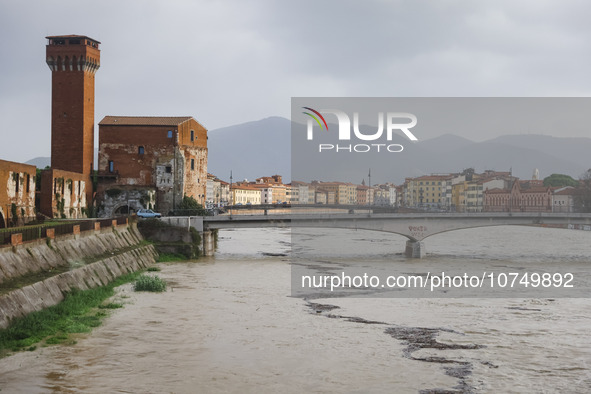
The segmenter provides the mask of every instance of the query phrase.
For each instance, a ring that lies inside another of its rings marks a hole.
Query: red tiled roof
[[[544,187],[533,187],[526,189],[522,189],[521,192],[522,194],[531,193],[546,193],[548,192],[548,188]]]
[[[500,194],[509,193],[509,191],[508,189],[492,188],[494,189],[489,189],[485,190],[485,193],[492,194]]]
[[[449,179],[453,178],[453,176],[449,174],[442,174],[436,175],[432,174],[430,175],[424,175],[419,177],[413,178],[406,178],[408,179],[416,181],[417,180],[438,180]]]
[[[247,190],[260,191],[259,188],[251,186],[239,185],[240,186],[235,186],[231,189],[236,190]]]
[[[170,117],[148,116],[105,116],[99,123],[99,125],[108,125],[131,126],[177,126],[191,119],[191,116]]]
[[[555,192],[554,191],[554,195],[576,195],[581,193],[576,189],[571,187],[570,188],[566,188],[562,190]]]

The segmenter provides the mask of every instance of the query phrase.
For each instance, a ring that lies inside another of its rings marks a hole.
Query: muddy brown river
[[[290,249],[290,230],[258,229],[221,232],[217,256],[196,262],[159,264],[162,269],[158,274],[170,284],[167,293],[134,293],[129,285],[120,287],[116,298],[125,308],[114,310],[93,333],[77,335],[75,345],[60,345],[19,353],[0,360],[0,393],[299,393],[536,392],[591,392],[591,301],[587,298],[361,298],[345,297],[306,299],[290,296],[290,266],[287,254]],[[462,234],[462,242],[454,242],[454,232],[429,238],[430,265],[453,256],[505,261],[535,250],[540,256],[576,266],[591,264],[591,231],[511,228],[476,229]],[[489,247],[492,239],[505,237],[509,230],[512,235],[501,250]],[[355,232],[356,242],[375,241],[374,234]],[[395,248],[402,250],[405,239],[399,237]],[[528,240],[536,244],[524,248]]]

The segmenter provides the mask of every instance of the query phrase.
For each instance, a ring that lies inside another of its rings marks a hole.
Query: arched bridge
[[[425,254],[423,240],[435,234],[461,229],[492,226],[509,225],[580,225],[591,226],[591,214],[573,213],[569,214],[561,213],[421,213],[399,214],[295,214],[273,215],[249,215],[217,216],[198,218],[191,218],[193,226],[200,231],[206,231],[214,229],[248,228],[265,227],[301,227],[359,229],[400,234],[408,238],[406,246],[406,255],[410,257],[421,257]]]

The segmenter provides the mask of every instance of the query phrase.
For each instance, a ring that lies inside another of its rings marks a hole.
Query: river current
[[[320,298],[291,296],[290,231],[283,229],[246,229],[220,232],[216,256],[189,263],[160,263],[161,272],[156,273],[169,283],[168,291],[159,294],[133,292],[130,284],[120,287],[115,300],[124,304],[91,333],[76,336],[77,344],[43,347],[31,352],[22,352],[0,360],[0,388],[2,393],[309,393],[343,392],[347,393],[546,392],[578,393],[591,392],[591,301],[587,298],[385,298],[345,296]],[[591,266],[591,232],[525,227],[495,227],[446,233],[427,238],[428,258],[418,263],[395,254],[404,250],[404,237],[350,230],[348,247],[372,250],[372,259],[387,264],[391,252],[393,265],[420,264],[435,265],[455,260],[467,263],[524,261],[551,264],[579,272]]]

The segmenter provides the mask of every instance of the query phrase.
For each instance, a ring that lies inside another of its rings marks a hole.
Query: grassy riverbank
[[[70,334],[87,332],[100,325],[102,320],[107,314],[106,309],[121,308],[121,304],[104,302],[115,294],[115,287],[134,281],[143,272],[136,272],[121,276],[108,285],[83,291],[76,290],[66,295],[65,299],[59,304],[14,320],[9,328],[0,330],[0,358],[6,356],[11,352],[23,350],[34,350],[38,346],[43,346],[61,343],[75,343]]]

